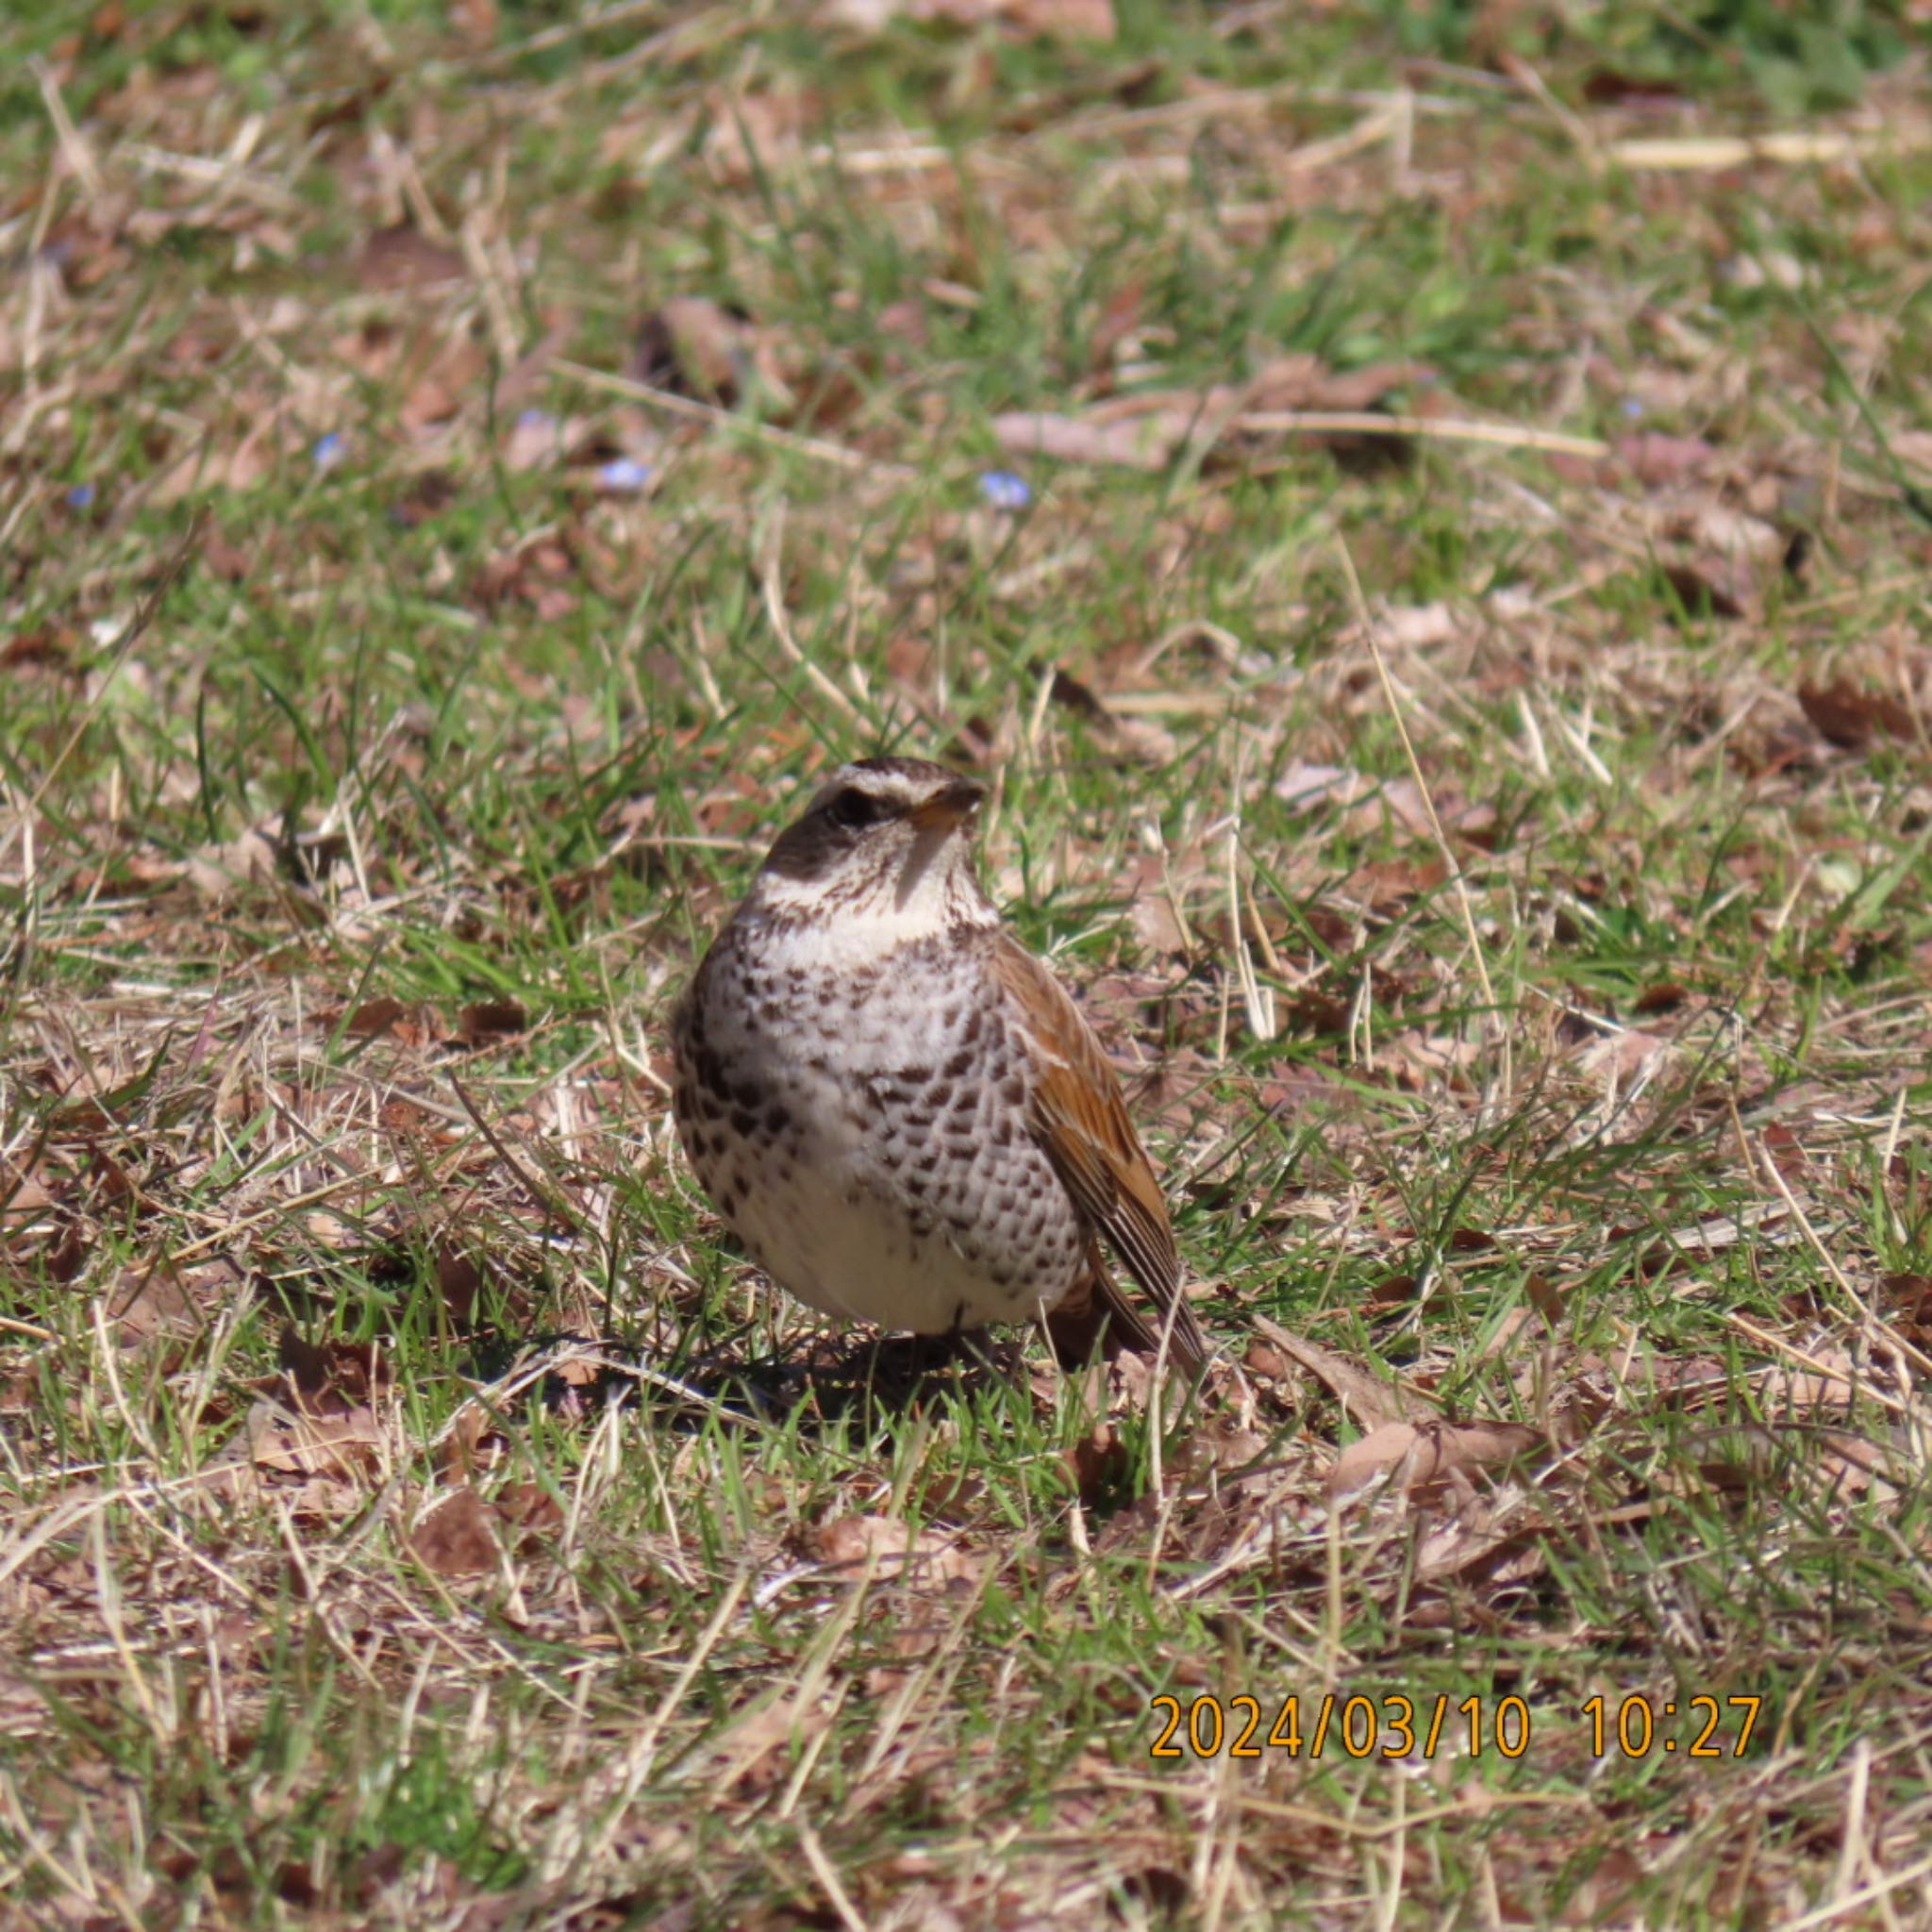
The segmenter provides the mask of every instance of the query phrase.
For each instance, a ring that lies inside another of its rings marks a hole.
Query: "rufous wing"
[[[1084,1215],[1109,1242],[1157,1307],[1155,1331],[1171,1325],[1170,1357],[1191,1374],[1204,1367],[1208,1350],[1206,1338],[1181,1291],[1181,1267],[1160,1187],[1122,1099],[1118,1079],[1086,1021],[1048,969],[1003,932],[992,945],[991,967],[1033,1051],[1033,1078],[1028,1127]],[[1104,1270],[1096,1267],[1091,1291],[1115,1314],[1115,1340],[1134,1348],[1149,1345],[1152,1334],[1146,1322],[1126,1304]]]

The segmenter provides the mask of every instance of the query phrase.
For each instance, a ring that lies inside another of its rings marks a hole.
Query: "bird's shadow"
[[[696,1429],[714,1418],[754,1428],[782,1424],[806,1434],[835,1422],[917,1418],[932,1407],[1000,1387],[1026,1388],[1028,1373],[1021,1341],[974,1331],[947,1337],[808,1338],[790,1350],[755,1354],[727,1347],[665,1355],[640,1349],[634,1340],[566,1334],[503,1339],[475,1352],[473,1371],[485,1384],[535,1391],[551,1411],[564,1417],[600,1415],[612,1406],[634,1407],[674,1428]]]

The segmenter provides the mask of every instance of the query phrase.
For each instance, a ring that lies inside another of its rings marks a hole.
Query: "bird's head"
[[[996,924],[996,916],[977,879],[972,853],[973,830],[985,788],[945,767],[920,759],[869,758],[842,766],[819,791],[808,807],[776,840],[761,869],[748,905],[774,914],[837,922],[858,933],[865,929],[881,946],[926,937],[958,925]]]

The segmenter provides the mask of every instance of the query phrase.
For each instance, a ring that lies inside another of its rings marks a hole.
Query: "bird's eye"
[[[827,806],[828,814],[834,823],[846,829],[858,830],[876,823],[882,814],[879,803],[869,794],[856,788],[848,787],[836,793]]]

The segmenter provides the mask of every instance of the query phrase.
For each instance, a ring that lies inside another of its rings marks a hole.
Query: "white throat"
[[[925,867],[903,893],[890,886],[851,898],[838,898],[828,907],[826,883],[761,872],[738,912],[738,922],[769,925],[772,954],[824,966],[858,967],[873,965],[908,944],[935,938],[960,927],[997,927],[999,917],[972,879],[942,864]]]

